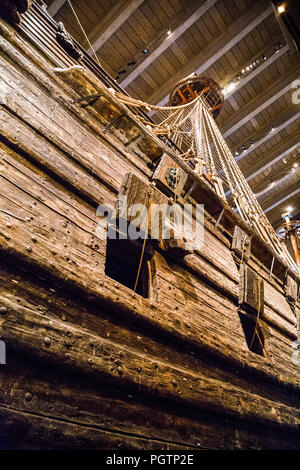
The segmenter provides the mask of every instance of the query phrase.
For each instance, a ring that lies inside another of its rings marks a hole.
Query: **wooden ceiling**
[[[174,85],[181,79],[196,72],[214,78],[225,90],[225,103],[217,121],[219,127],[249,183],[271,222],[276,228],[280,223],[282,214],[288,205],[294,208],[293,214],[300,216],[300,187],[299,183],[300,167],[300,104],[292,103],[292,84],[300,75],[300,54],[291,54],[278,24],[274,10],[269,0],[75,0],[47,0],[48,12],[58,21],[62,21],[70,34],[92,54],[89,41],[102,65],[130,95],[154,104],[165,104]],[[72,10],[71,5],[88,37],[87,41]]]

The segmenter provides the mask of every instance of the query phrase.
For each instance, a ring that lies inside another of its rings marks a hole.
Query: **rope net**
[[[174,150],[199,176],[209,180],[217,194],[226,201],[229,197],[231,204],[245,222],[250,225],[265,242],[272,247],[275,253],[286,262],[291,269],[299,275],[298,267],[286,247],[279,239],[256,199],[250,187],[242,173],[213,118],[214,110],[218,107],[217,100],[210,102],[199,94],[193,100],[177,106],[168,106],[162,107],[148,104],[112,90],[114,95],[125,105],[131,108],[142,108],[147,112],[153,114],[149,120],[137,114],[136,118],[143,122],[151,134],[169,137],[176,145]]]

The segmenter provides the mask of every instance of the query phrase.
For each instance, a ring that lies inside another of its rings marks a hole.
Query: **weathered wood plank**
[[[253,395],[243,390],[226,383],[209,379],[203,376],[198,376],[186,370],[175,368],[160,361],[156,369],[153,364],[153,359],[143,354],[142,361],[137,353],[129,350],[120,345],[113,344],[110,340],[86,331],[68,325],[60,320],[49,320],[46,316],[22,307],[15,310],[10,308],[9,314],[5,315],[1,321],[2,328],[5,328],[5,335],[7,344],[10,349],[44,361],[57,367],[73,371],[101,383],[108,381],[115,385],[142,391],[181,402],[182,400],[190,405],[221,413],[241,419],[267,424],[276,427],[296,430],[299,424],[299,413],[293,408],[278,404],[265,398],[256,396],[256,407],[253,407]],[[91,344],[102,344],[95,352],[91,351]],[[274,410],[278,409],[279,418],[274,414]],[[112,364],[112,357],[119,360]],[[66,340],[68,353],[66,354]]]
[[[223,357],[239,362],[236,357],[243,358],[242,361],[243,366],[252,368],[255,362],[254,370],[264,370],[267,376],[275,376],[272,371],[273,367],[266,366],[266,365],[249,357],[240,351],[233,353],[234,349],[230,348],[222,341],[207,337],[204,344],[199,331],[199,335],[195,335],[196,331],[194,329],[192,339],[190,332],[190,326],[185,326],[192,320],[186,317],[185,321],[179,323],[173,311],[169,313],[160,309],[159,305],[151,305],[144,299],[139,296],[132,298],[129,290],[123,286],[119,285],[117,286],[104,275],[100,272],[96,272],[93,278],[90,277],[90,271],[89,264],[83,257],[80,269],[75,272],[72,263],[74,263],[77,255],[74,254],[70,247],[68,248],[69,256],[71,263],[63,256],[64,253],[55,256],[51,256],[51,245],[47,247],[46,242],[37,243],[34,250],[29,253],[27,247],[31,236],[30,231],[21,225],[18,226],[18,245],[11,239],[7,240],[5,236],[7,232],[7,228],[3,231],[4,235],[2,245],[2,250],[12,250],[22,258],[34,263],[42,269],[46,269],[53,275],[57,275],[68,282],[69,286],[76,285],[80,288],[88,289],[89,293],[103,299],[106,305],[112,305],[114,312],[120,311],[134,312],[135,318],[143,318],[152,324],[166,329],[177,337],[180,336],[205,347],[211,348],[222,351],[222,358]],[[27,231],[24,242],[22,242],[21,228]],[[75,228],[73,228],[73,235],[76,239],[80,239],[80,235],[75,235]],[[197,321],[202,321],[201,317]]]
[[[65,377],[54,385],[52,410],[44,396],[50,378],[30,378],[35,397],[24,406],[24,386],[12,373],[5,383],[8,390],[17,392],[5,396],[0,412],[8,428],[14,423],[16,432],[27,429],[32,422],[54,442],[58,435],[71,446],[76,444],[71,435],[77,432],[79,448],[85,442],[116,447],[116,435],[122,434],[120,446],[138,447],[173,446],[177,448],[198,446],[197,434],[206,433],[208,437],[200,440],[200,448],[212,447],[213,432],[225,417],[229,425],[220,426],[224,435],[219,447],[259,446],[258,438],[266,427],[273,431],[270,440],[262,438],[263,445],[271,447],[282,437],[282,442],[294,441],[299,423],[298,404],[295,391],[300,387],[296,368],[291,361],[291,342],[294,337],[293,313],[283,294],[282,278],[266,281],[267,266],[260,266],[253,256],[248,262],[255,271],[264,270],[264,281],[268,286],[262,328],[265,335],[266,357],[260,357],[248,350],[238,315],[237,294],[240,275],[230,251],[230,236],[237,221],[233,213],[218,233],[208,219],[203,250],[186,255],[182,261],[157,247],[151,260],[156,294],[146,300],[104,274],[106,243],[94,236],[97,222],[95,209],[99,202],[113,202],[126,172],[131,171],[141,178],[142,184],[148,184],[150,175],[147,165],[155,154],[163,148],[156,138],[144,139],[137,154],[124,150],[123,144],[144,128],[87,72],[87,87],[95,91],[102,90],[106,98],[99,100],[94,109],[84,110],[70,101],[86,91],[84,80],[61,80],[41,57],[17,35],[12,35],[4,26],[4,37],[0,38],[0,62],[4,75],[0,90],[3,96],[4,138],[0,146],[1,208],[3,216],[0,220],[0,258],[5,261],[5,268],[0,273],[0,291],[1,301],[0,326],[12,354],[22,355],[22,362],[29,364],[33,358],[38,369],[48,368]],[[74,404],[76,400],[69,384],[73,379],[87,394],[87,404],[81,416],[67,403],[62,416],[65,397],[58,396],[57,390],[64,390]],[[117,410],[126,409],[128,420],[121,422],[110,410],[106,411],[105,384],[111,387]],[[127,115],[111,135],[104,134],[102,126],[123,113]],[[133,420],[136,410],[142,413],[146,408],[153,416],[148,429],[144,420]],[[220,213],[221,203],[213,196],[210,207],[214,215]],[[139,395],[140,403],[128,407],[128,393]],[[190,419],[196,411],[199,418],[195,426]],[[173,412],[178,408],[184,409],[184,417]],[[166,423],[159,434],[159,420]],[[188,429],[192,438],[185,439],[184,434]],[[210,422],[202,418],[210,412]],[[163,409],[166,402],[173,411]],[[116,393],[123,394],[121,399],[115,399]],[[152,413],[158,403],[161,409]],[[100,149],[105,159],[99,159]],[[112,422],[105,422],[109,414]]]
[[[146,403],[140,400],[138,396],[124,393],[98,385],[94,387],[90,384],[85,384],[72,377],[66,377],[62,373],[15,358],[11,358],[6,374],[2,376],[2,387],[0,391],[2,407],[0,412],[8,435],[10,428],[10,413],[12,413],[14,426],[18,415],[29,428],[33,416],[40,416],[42,421],[47,419],[51,429],[56,428],[56,434],[45,429],[45,433],[49,440],[46,444],[47,448],[58,445],[62,438],[67,447],[71,445],[79,448],[84,431],[94,435],[90,443],[85,442],[85,446],[101,445],[101,433],[107,434],[102,445],[106,447],[117,443],[112,440],[119,438],[121,445],[133,446],[131,440],[141,448],[145,446],[151,448],[163,448],[167,444],[192,448],[194,446],[198,449],[231,449],[243,447],[252,448],[293,448],[298,446],[296,436],[272,429],[265,430],[247,423],[247,425],[230,419],[218,421],[205,412],[199,413],[195,410],[174,409],[167,403],[148,399]],[[62,415],[67,428],[73,425],[80,437],[79,444],[72,439],[69,432],[56,427],[56,418],[61,418]],[[34,441],[40,444],[41,440],[37,434]],[[30,440],[32,431],[28,429]]]
[[[10,305],[19,306],[44,314],[51,320],[61,320],[82,329],[91,331],[96,334],[109,338],[114,344],[120,344],[143,355],[145,353],[155,361],[163,359],[163,362],[178,366],[182,369],[190,370],[204,374],[208,377],[228,382],[230,376],[230,382],[255,394],[266,396],[277,402],[280,396],[280,400],[290,404],[292,397],[276,389],[276,394],[271,386],[254,377],[252,382],[249,378],[249,374],[244,376],[241,372],[233,371],[231,372],[223,368],[222,364],[202,354],[194,354],[190,349],[189,345],[183,345],[157,334],[157,331],[149,329],[145,330],[144,326],[128,322],[126,318],[118,318],[105,311],[101,306],[90,301],[86,303],[85,299],[75,298],[73,293],[67,291],[60,285],[54,282],[49,285],[49,280],[38,277],[33,278],[29,269],[20,274],[17,268],[6,264],[0,271],[0,296],[3,304],[8,303],[7,312]],[[172,302],[172,297],[168,296],[167,300]],[[204,336],[206,331],[202,330]]]

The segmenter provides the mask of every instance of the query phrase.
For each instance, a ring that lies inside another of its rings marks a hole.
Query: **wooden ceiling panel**
[[[287,181],[280,189],[280,185],[274,187],[274,190],[272,190],[268,193],[268,197],[261,203],[263,209],[265,210],[271,206],[273,204],[279,201],[280,201],[281,197],[293,193],[294,191],[300,187],[297,188],[297,183],[299,183],[299,178],[297,182],[297,177],[295,178],[294,176],[290,176],[287,180]],[[284,201],[287,206],[290,204]]]
[[[156,0],[153,0],[152,5],[147,2],[143,2],[139,9],[135,12],[138,17],[138,20],[143,27],[148,30],[151,37],[163,27],[164,22],[168,17],[165,16],[162,20],[160,19],[162,15],[165,15],[165,11],[161,9],[160,3]]]
[[[277,134],[272,138],[265,143],[260,146],[252,152],[246,155],[243,159],[239,161],[239,165],[242,171],[246,173],[248,169],[254,167],[255,164],[261,160],[263,160],[266,155],[272,155],[273,160],[274,159],[283,152],[290,147],[289,142],[292,142],[292,146],[294,143],[294,137],[299,133],[299,126],[294,132],[294,133],[289,135],[288,138],[280,138]],[[291,158],[294,153],[296,152],[291,152]],[[285,160],[289,157],[287,155],[284,160]],[[277,162],[277,165],[280,165],[280,162]],[[259,175],[259,180],[261,177]],[[287,145],[284,144],[287,143]]]
[[[239,11],[234,0],[229,0],[226,2],[219,2],[215,5],[219,13],[222,17],[224,21],[226,28],[234,21],[234,17],[238,17],[239,15]]]
[[[72,0],[72,4],[81,23],[85,31],[90,31],[98,21],[98,17],[94,13],[93,8],[90,7],[89,2],[83,7],[83,3],[77,0]],[[64,23],[68,22],[68,29],[71,34],[80,42],[84,41],[84,36],[79,26],[75,20],[74,22],[74,15],[67,1],[62,8],[61,8],[56,16],[56,20]]]
[[[294,154],[290,154],[290,158],[287,158],[287,163],[283,165],[282,161],[279,162],[272,167],[272,170],[269,174],[265,179],[261,178],[254,178],[251,182],[250,186],[260,200],[260,202],[268,197],[272,189],[277,190],[288,185],[289,178],[292,177],[295,181],[299,181],[300,171],[300,159]],[[298,165],[295,169],[294,164]]]

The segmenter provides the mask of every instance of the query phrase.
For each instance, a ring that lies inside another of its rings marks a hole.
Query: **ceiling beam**
[[[238,162],[245,157],[245,156],[249,154],[261,145],[266,142],[271,138],[291,124],[296,120],[300,118],[300,111],[295,113],[295,107],[293,107],[292,110],[294,114],[292,114],[290,110],[285,114],[283,119],[277,120],[274,124],[274,122],[262,131],[261,130],[253,136],[250,136],[247,140],[248,142],[253,141],[255,142],[234,159]],[[264,135],[256,140],[255,136]]]
[[[88,49],[87,52],[91,54],[93,51],[97,52],[103,45],[130,16],[143,2],[145,0],[120,0],[114,4],[114,5],[104,17],[94,28],[89,35],[89,39],[92,44],[92,48]]]
[[[254,178],[259,174],[267,169],[276,163],[281,160],[287,155],[295,150],[300,147],[299,136],[297,135],[287,142],[280,143],[280,145],[270,154],[269,154],[263,159],[253,168],[253,166],[251,169],[253,172],[250,175],[246,176],[246,181],[249,181]],[[272,158],[272,157],[277,154],[276,158]],[[252,170],[256,167],[256,171]],[[280,152],[279,154],[278,156],[278,152]]]
[[[50,15],[50,16],[54,17],[54,16],[62,7],[66,2],[68,0],[53,0],[49,7],[48,6],[47,11]]]
[[[277,180],[273,182],[275,184],[271,185],[269,184],[266,188],[255,194],[256,199],[258,199],[265,195],[266,194],[271,190],[272,190],[277,186],[280,184],[281,184],[289,178],[292,177],[298,177],[299,171],[299,167],[294,173],[290,171],[284,175],[284,176]]]
[[[266,1],[261,1],[241,16],[232,24],[206,48],[204,52],[202,51],[191,60],[180,70],[167,80],[164,85],[157,90],[145,100],[150,103],[161,105],[165,104],[168,98],[169,93],[177,82],[181,79],[193,73],[201,74],[211,66],[227,52],[231,49],[271,14],[273,13],[271,5],[266,8]]]
[[[283,197],[264,210],[264,213],[267,213],[278,206],[284,202],[285,202],[300,192],[300,188],[298,184],[298,188],[294,189],[294,190]]]
[[[123,75],[123,80],[119,82],[124,89],[151,64],[158,57],[168,48],[188,29],[215,4],[217,0],[206,0],[195,12],[193,8],[186,8],[182,15],[172,24],[168,25],[171,34],[167,35],[167,31],[163,30],[147,48],[151,52],[143,59],[140,53],[134,58],[134,61],[139,62],[135,68],[127,76]]]
[[[275,52],[258,66],[251,71],[251,72],[246,75],[241,77],[241,78],[237,83],[234,88],[226,92],[226,88],[224,95],[225,99],[227,99],[237,91],[239,90],[260,73],[268,67],[280,57],[286,53],[289,49],[287,45],[285,45],[280,49],[276,52]]]
[[[277,179],[278,179],[287,175],[291,176],[296,174],[300,169],[300,148],[284,157],[284,161],[277,162],[276,167],[273,172],[272,170],[267,177],[260,180],[255,183],[251,183],[251,188],[253,192],[257,193],[266,187],[267,183],[271,184],[272,183],[277,184]]]
[[[290,90],[292,90],[292,82],[298,78],[300,71],[299,65],[288,72],[284,79],[280,78],[261,94],[250,101],[247,105],[243,107],[239,113],[235,113],[221,128],[221,132],[224,138],[228,137],[246,123]]]

